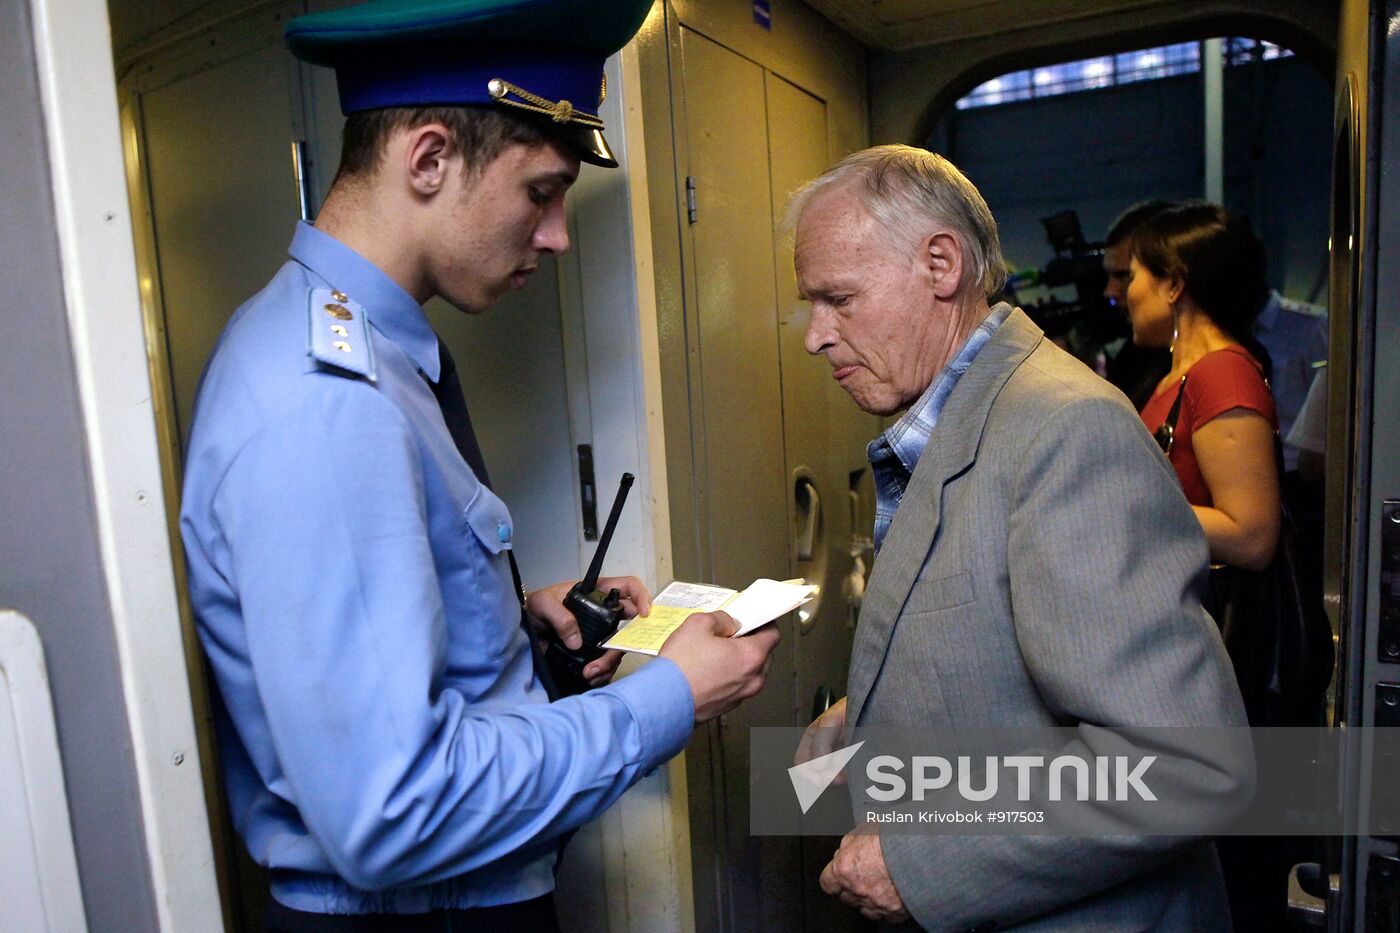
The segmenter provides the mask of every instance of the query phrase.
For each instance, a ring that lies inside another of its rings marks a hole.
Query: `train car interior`
[[[1388,582],[1400,563],[1400,429],[1392,421],[1400,380],[1400,235],[1383,219],[1400,209],[1392,134],[1399,130],[1400,0],[657,0],[637,37],[609,61],[603,113],[622,171],[585,167],[568,201],[571,248],[486,315],[465,315],[435,298],[426,313],[457,362],[490,470],[517,523],[516,551],[526,587],[581,577],[596,549],[600,515],[624,471],[638,480],[607,556],[607,572],[637,574],[655,591],[676,579],[741,588],[760,576],[820,583],[820,597],[787,617],[764,692],[696,732],[682,755],[644,779],[571,841],[556,884],[566,931],[813,931],[874,929],[817,884],[839,839],[750,835],[749,728],[804,725],[843,695],[869,567],[876,494],[865,445],[890,422],[859,411],[802,342],[809,311],[797,295],[788,196],[849,152],[884,142],[920,146],[947,156],[980,188],[998,222],[1015,300],[1055,340],[1103,374],[1129,336],[1124,311],[1104,301],[1103,238],[1117,216],[1142,200],[1206,198],[1249,218],[1267,251],[1269,285],[1315,317],[1314,344],[1287,348],[1304,366],[1293,387],[1300,404],[1314,377],[1325,391],[1325,448],[1293,457],[1289,490],[1312,580],[1337,640],[1328,726],[1400,726],[1400,608]],[[5,0],[0,3],[0,107],[6,184],[0,192],[0,465],[0,673],[0,799],[5,839],[28,841],[0,859],[0,925],[11,930],[259,930],[268,880],[247,855],[228,814],[213,731],[213,693],[186,595],[177,513],[195,391],[223,324],[280,266],[297,220],[314,219],[336,175],[343,123],[332,73],[289,56],[282,31],[299,14],[349,5],[337,0]],[[1259,866],[1275,907],[1235,919],[1235,930],[1400,931],[1400,836],[1317,837],[1302,825]],[[1369,755],[1316,765],[1338,771],[1344,812],[1361,812],[1395,788],[1372,787]]]

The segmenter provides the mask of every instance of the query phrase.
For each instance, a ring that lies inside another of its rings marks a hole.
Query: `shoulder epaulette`
[[[311,290],[308,297],[309,355],[322,364],[375,381],[376,374],[367,318],[363,308],[344,293],[328,287],[318,287]]]

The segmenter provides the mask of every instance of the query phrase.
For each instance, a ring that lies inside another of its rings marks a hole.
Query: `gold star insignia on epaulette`
[[[311,289],[307,313],[311,316],[308,353],[316,360],[337,370],[362,376],[372,382],[376,379],[372,346],[368,329],[369,321],[367,313],[343,291],[327,286]]]

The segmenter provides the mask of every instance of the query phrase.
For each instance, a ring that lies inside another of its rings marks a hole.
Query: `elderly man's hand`
[[[563,605],[563,600],[575,583],[571,581],[559,583],[530,593],[525,602],[525,611],[531,630],[539,641],[545,641],[552,631],[569,649],[577,649],[581,644],[581,637],[576,619]],[[604,593],[613,588],[619,589],[625,618],[648,614],[651,606],[649,590],[637,577],[600,578],[597,585]],[[599,687],[609,682],[615,673],[623,657],[623,651],[608,650],[584,667],[583,675],[591,687]]]
[[[859,910],[867,919],[896,924],[909,920],[910,914],[889,876],[882,852],[880,836],[869,826],[864,833],[859,830],[845,835],[839,849],[823,871],[820,879],[821,887],[826,893],[836,896],[844,903]]]
[[[824,712],[805,729],[794,758],[794,765],[800,765],[812,759],[830,754],[841,737],[846,723],[846,698],[842,697]],[[846,780],[844,769],[833,782],[837,784],[844,784]]]

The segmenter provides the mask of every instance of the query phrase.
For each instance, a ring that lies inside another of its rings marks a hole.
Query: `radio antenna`
[[[629,491],[635,477],[630,473],[624,473],[622,477],[620,487],[613,504],[602,535],[586,576],[577,586],[583,593],[591,593],[596,587],[601,571],[604,558]]]

